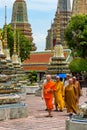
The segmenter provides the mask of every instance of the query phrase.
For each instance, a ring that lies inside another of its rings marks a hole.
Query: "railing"
[[[69,49],[64,49],[64,52],[69,52],[69,53],[66,59],[66,62],[68,62],[72,61],[71,52],[71,50]]]

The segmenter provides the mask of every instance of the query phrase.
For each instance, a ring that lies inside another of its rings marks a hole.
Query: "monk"
[[[73,116],[72,115],[77,113],[77,89],[74,88],[76,87],[74,87],[72,78],[69,79],[69,83],[65,88],[65,101],[66,105],[67,113],[69,113],[69,116]]]
[[[82,94],[82,92],[79,81],[77,80],[75,76],[73,78],[73,83],[75,87],[77,90],[77,95],[78,99],[77,103],[79,104],[79,99]]]
[[[56,85],[55,83],[56,87],[56,91],[54,92],[55,106],[56,110],[54,111],[58,111],[62,112],[64,108],[65,104],[64,106],[64,86],[62,81],[61,81],[59,76],[56,76]]]
[[[46,81],[43,85],[42,90],[42,99],[46,100],[45,101],[48,112],[47,118],[48,117],[52,117],[52,109],[54,108],[53,105],[53,94],[56,89],[55,87],[55,83],[53,80],[52,82],[51,75],[46,75]]]

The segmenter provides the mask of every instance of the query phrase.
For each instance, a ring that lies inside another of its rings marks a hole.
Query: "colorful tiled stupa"
[[[58,18],[58,10],[60,14],[60,22],[61,20],[60,26],[60,30],[58,30],[60,34],[60,41],[64,48],[66,48],[66,44],[64,38],[64,32],[69,21],[71,17],[71,5],[70,7],[71,3],[70,5],[70,0],[58,0],[57,9],[53,23],[52,25],[51,23],[51,27],[48,31],[48,34],[46,38],[46,48],[44,49],[49,50],[53,50],[57,40],[56,37],[57,39],[56,27],[57,29],[57,22],[59,22],[57,16]]]
[[[30,23],[28,21],[27,10],[27,6],[25,0],[15,0],[14,4],[13,5],[12,19],[11,22],[12,27],[14,28],[15,22],[16,24],[16,28],[20,30],[24,36],[28,38],[31,43],[31,51],[35,51],[36,49],[35,43],[33,43],[32,31]]]
[[[21,79],[19,78],[17,74],[15,74],[15,69],[12,64],[11,68],[8,64],[8,60],[7,62],[6,57],[4,53],[4,49],[3,48],[2,49],[3,45],[0,37],[0,120],[5,120],[18,118],[27,117],[28,115],[27,106],[22,99],[22,94],[25,92],[22,92],[22,89],[23,85],[19,82],[22,80],[23,80],[21,76]]]
[[[50,58],[50,61],[48,65],[47,72],[47,73],[52,75],[52,77],[55,77],[56,74],[63,73],[69,73],[70,71],[68,67],[68,65],[66,61],[66,59],[64,55],[63,47],[60,40],[60,26],[61,28],[60,21],[60,14],[59,9],[58,7],[57,16],[54,20],[56,26],[55,33],[56,35],[57,33],[56,38],[56,45],[54,47],[54,56]]]
[[[23,78],[24,74],[22,70],[21,69],[20,63],[16,62],[18,63],[16,65],[15,61],[12,61],[9,54],[9,50],[7,46],[7,34],[6,21],[5,24],[5,29],[4,46],[2,41],[1,34],[0,37],[0,120],[5,120],[18,118],[27,117],[28,115],[27,106],[24,101],[24,97],[23,97],[25,93],[25,91],[23,91],[24,87],[23,80],[24,82]],[[16,50],[15,52],[16,55]],[[13,65],[15,64],[16,66]],[[15,50],[17,49],[13,49]],[[17,56],[16,57],[17,59]]]

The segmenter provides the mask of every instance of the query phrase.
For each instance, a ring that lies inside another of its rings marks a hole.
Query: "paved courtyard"
[[[45,104],[43,100],[42,101],[41,97],[36,96],[32,95],[27,95],[26,98],[26,102],[28,106],[29,116],[26,118],[15,119],[13,120],[0,121],[0,130],[65,130],[65,122],[68,117],[67,112],[66,114],[66,110],[63,111],[65,112],[57,112],[53,111],[52,114],[53,112],[53,117],[44,117],[47,115],[47,111],[45,111]],[[80,99],[80,103],[84,102],[84,100],[85,102],[87,98],[86,95],[86,91],[84,88],[83,93],[84,94]]]

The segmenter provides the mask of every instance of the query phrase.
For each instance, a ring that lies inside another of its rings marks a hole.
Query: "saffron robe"
[[[54,97],[53,93],[56,89],[55,84],[55,82],[51,81],[47,82],[44,84],[43,90],[43,93],[46,105],[47,109],[51,110],[52,108],[53,110],[53,95]]]
[[[56,82],[55,86],[56,84],[56,91],[54,92],[55,104],[56,105],[58,106],[59,110],[63,110],[65,105],[64,100],[64,87],[63,82],[59,81],[60,82]]]
[[[82,95],[82,93],[79,81],[76,81],[74,84],[74,85],[77,90],[77,94],[78,98]]]
[[[67,111],[67,113],[72,113],[70,112],[74,113],[77,113],[77,88],[76,90],[74,85],[69,85],[65,87],[65,100]]]

